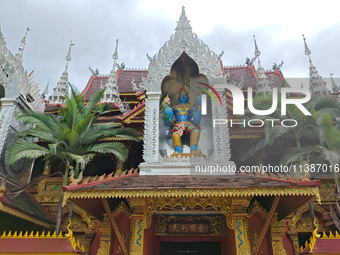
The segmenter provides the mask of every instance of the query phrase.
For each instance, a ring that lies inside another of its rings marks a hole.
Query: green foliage
[[[255,116],[255,118],[266,119],[278,119],[274,123],[273,127],[267,123],[263,136],[254,140],[246,147],[241,149],[243,153],[240,159],[245,160],[252,156],[258,151],[265,150],[274,145],[280,147],[289,145],[293,145],[292,150],[296,154],[300,153],[299,149],[303,141],[306,145],[323,144],[324,134],[326,132],[324,116],[328,120],[328,124],[340,116],[340,104],[336,99],[329,97],[324,97],[320,98],[312,98],[309,102],[304,105],[313,115],[309,116],[304,115],[295,105],[287,105],[287,116],[282,116],[278,107],[275,112],[269,116]],[[258,98],[254,101],[254,108],[261,110],[269,109],[272,104],[272,95],[265,95]],[[295,119],[298,123],[296,127],[284,127],[279,123],[285,119]],[[279,106],[281,100],[279,96],[278,100]],[[301,151],[302,154],[306,154],[306,152]],[[339,143],[335,138],[335,143]],[[254,118],[254,115],[249,117]],[[338,130],[335,126],[334,129]]]
[[[11,164],[22,158],[26,158],[35,159],[41,157],[49,161],[61,161],[65,166],[65,174],[64,185],[67,185],[67,178],[69,167],[75,164],[77,169],[84,170],[86,165],[91,161],[95,154],[113,154],[123,161],[127,160],[128,154],[128,150],[124,144],[119,142],[103,142],[101,139],[111,137],[120,137],[136,141],[138,141],[135,130],[112,123],[99,124],[95,124],[99,117],[108,112],[110,106],[99,104],[101,98],[104,92],[103,90],[96,92],[91,98],[87,104],[82,96],[77,89],[70,85],[71,89],[71,97],[67,99],[66,106],[58,111],[58,115],[36,112],[29,110],[22,113],[18,118],[28,123],[35,124],[33,128],[24,130],[19,133],[17,140],[9,150],[6,155],[8,163]],[[36,139],[46,141],[47,146],[39,145],[31,140]],[[74,176],[77,176],[77,171]]]

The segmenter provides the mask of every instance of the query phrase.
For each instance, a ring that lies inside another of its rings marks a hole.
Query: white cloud
[[[289,0],[284,2],[266,1],[221,1],[215,0],[205,1],[201,0],[167,1],[150,0],[138,1],[111,1],[107,0],[91,1],[83,1],[5,0],[0,8],[0,18],[1,28],[11,52],[16,52],[27,26],[33,29],[28,36],[24,57],[24,67],[30,71],[35,69],[35,80],[43,87],[51,77],[50,87],[55,86],[66,65],[65,56],[68,49],[69,41],[73,40],[76,44],[73,48],[69,79],[81,89],[85,87],[90,76],[88,67],[99,68],[102,73],[109,73],[113,62],[111,57],[114,50],[115,40],[119,38],[119,62],[125,62],[128,67],[146,68],[148,63],[145,54],[155,55],[173,33],[183,4],[186,8],[186,12],[195,33],[208,44],[210,48],[218,54],[224,49],[225,54],[222,59],[226,65],[244,63],[245,57],[252,57],[254,49],[252,35],[256,34],[259,47],[262,53],[261,57],[262,65],[268,70],[274,62],[278,63],[283,59],[285,63],[282,70],[286,77],[308,76],[308,60],[304,54],[302,32],[306,35],[308,44],[312,51],[312,59],[322,76],[328,77],[329,72],[333,72],[335,76],[340,77],[339,62],[340,18],[335,0],[319,2]]]

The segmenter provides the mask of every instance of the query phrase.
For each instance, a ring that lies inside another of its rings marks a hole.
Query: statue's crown
[[[186,93],[184,94],[188,95],[188,93],[185,88],[185,84],[183,83],[180,93],[181,94],[182,93]]]

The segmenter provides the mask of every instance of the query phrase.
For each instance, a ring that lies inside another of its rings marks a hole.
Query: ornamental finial
[[[75,45],[71,40],[68,53],[66,57],[65,56],[66,61],[71,61],[71,47]]]
[[[112,57],[115,61],[116,60],[118,59],[118,40],[117,38],[116,43],[115,51]]]
[[[52,104],[62,104],[66,103],[66,97],[68,94],[69,89],[68,72],[68,65],[70,60],[71,62],[71,47],[75,45],[71,40],[69,48],[68,53],[65,58],[67,62],[65,69],[65,70],[62,74],[59,81],[58,80],[56,87],[52,90],[54,90],[53,94],[49,97],[49,102]]]
[[[335,82],[333,78],[333,73],[330,73],[330,76],[332,84],[332,91],[334,92],[338,92],[340,89],[340,88]]]
[[[44,100],[49,93],[49,89],[50,79],[49,79],[47,84],[42,94],[41,95]]]
[[[175,29],[176,30],[191,30],[192,28],[190,24],[188,19],[187,18],[185,11],[185,7],[183,5],[182,8],[182,12],[178,22],[176,23],[178,23]]]
[[[27,28],[24,36],[21,41],[21,43],[18,49],[18,53],[15,54],[15,56],[22,64],[23,60],[23,54],[26,42],[26,37],[29,31],[32,31],[28,28]]]
[[[253,35],[255,47],[255,49],[254,53],[255,57],[259,57],[261,54],[261,53],[258,48],[256,40],[255,35]]]
[[[304,41],[305,51],[305,55],[308,55],[308,57],[311,53],[311,51],[308,47],[306,41],[306,37],[305,39],[304,34],[302,34],[303,39]]]

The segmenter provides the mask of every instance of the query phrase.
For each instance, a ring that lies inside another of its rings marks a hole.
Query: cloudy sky
[[[253,57],[254,48],[252,34],[256,35],[258,46],[261,52],[261,64],[266,69],[270,69],[273,63],[284,61],[282,71],[286,77],[308,77],[308,60],[304,53],[302,34],[306,36],[308,45],[312,52],[311,56],[314,64],[324,78],[329,78],[329,73],[334,73],[334,77],[340,77],[340,19],[338,1],[290,1],[256,1],[180,0],[165,1],[151,0],[136,1],[92,0],[0,0],[0,19],[1,29],[10,50],[16,53],[27,27],[31,29],[28,35],[24,56],[24,66],[29,72],[35,69],[35,80],[43,90],[50,78],[50,89],[55,86],[65,68],[66,62],[65,58],[71,40],[76,44],[72,49],[72,60],[69,66],[69,80],[81,89],[85,87],[90,77],[89,65],[94,69],[99,68],[101,74],[109,74],[113,63],[112,55],[115,47],[115,40],[119,38],[119,63],[125,62],[127,68],[148,68],[147,52],[152,57],[172,35],[181,11],[182,4],[186,7],[186,13],[194,32],[217,54],[224,50],[223,65],[235,65],[244,64],[246,57]]]

